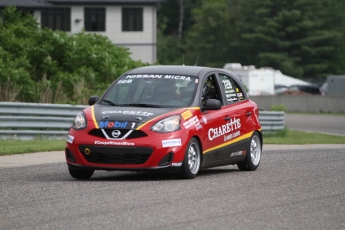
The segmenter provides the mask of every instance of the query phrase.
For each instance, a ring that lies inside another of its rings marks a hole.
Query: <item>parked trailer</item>
[[[239,63],[228,63],[222,68],[229,70],[239,77],[248,90],[248,94],[251,96],[272,95],[275,94],[275,86],[282,86],[289,87],[293,85],[311,85],[310,83],[302,80],[285,75],[280,70],[276,70],[272,68],[268,67],[260,68],[256,69],[254,65],[247,66],[243,66]]]
[[[267,95],[274,95],[274,79],[275,71],[270,68],[264,68],[256,69],[255,66],[243,66],[238,63],[229,63],[224,66],[224,69],[230,70],[232,72],[238,77],[239,77],[242,82],[248,89],[248,94],[252,96]]]
[[[345,75],[332,75],[327,77],[327,95],[345,95]]]

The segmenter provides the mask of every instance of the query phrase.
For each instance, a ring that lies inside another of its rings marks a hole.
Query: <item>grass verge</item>
[[[294,130],[290,130],[286,128],[284,130],[278,131],[278,132],[274,134],[270,134],[264,133],[263,136],[263,140],[264,144],[345,144],[345,138],[344,136],[325,134],[320,133],[306,132]]]
[[[264,133],[264,144],[345,144],[345,137],[343,136],[332,135],[316,133],[312,133],[292,130],[285,129],[273,134]],[[0,140],[0,156],[5,155],[19,154],[28,153],[38,152],[53,151],[63,151],[65,147],[66,140],[54,140],[37,139],[28,141],[20,140]]]
[[[65,147],[66,141],[65,139],[61,140],[47,140],[43,139],[25,140],[15,140],[9,139],[11,140],[0,140],[0,156],[7,155],[38,152],[53,151],[63,151]]]

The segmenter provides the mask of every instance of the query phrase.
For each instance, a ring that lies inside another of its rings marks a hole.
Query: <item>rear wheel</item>
[[[184,158],[180,173],[178,175],[179,178],[184,179],[193,179],[198,173],[200,166],[201,160],[201,156],[200,147],[198,141],[194,138],[193,138],[189,141],[188,145]]]
[[[239,169],[243,171],[253,171],[257,169],[260,163],[262,150],[261,140],[260,136],[257,131],[255,131],[252,136],[249,143],[245,160],[242,162],[237,164]]]
[[[92,174],[93,176],[94,170],[81,170],[68,168],[70,175],[74,178],[83,180],[91,178]]]

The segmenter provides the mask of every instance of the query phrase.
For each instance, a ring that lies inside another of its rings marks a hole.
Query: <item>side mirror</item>
[[[88,103],[90,106],[93,105],[98,101],[99,97],[97,96],[91,96],[89,99]]]
[[[202,109],[207,110],[217,110],[221,109],[221,102],[219,100],[215,99],[208,99],[206,100],[205,100],[204,104],[202,108]]]

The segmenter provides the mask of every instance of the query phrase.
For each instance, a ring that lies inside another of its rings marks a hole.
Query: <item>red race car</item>
[[[262,150],[262,134],[258,116],[258,106],[249,99],[244,87],[236,76],[232,72],[222,69],[194,66],[147,66],[128,71],[117,79],[107,90],[102,97],[94,96],[89,99],[89,106],[77,115],[69,131],[65,151],[66,159],[70,175],[77,179],[87,179],[91,177],[95,170],[117,170],[169,172],[175,173],[177,177],[191,179],[197,175],[200,169],[205,168],[226,165],[237,164],[240,170],[256,170],[260,162]]]

